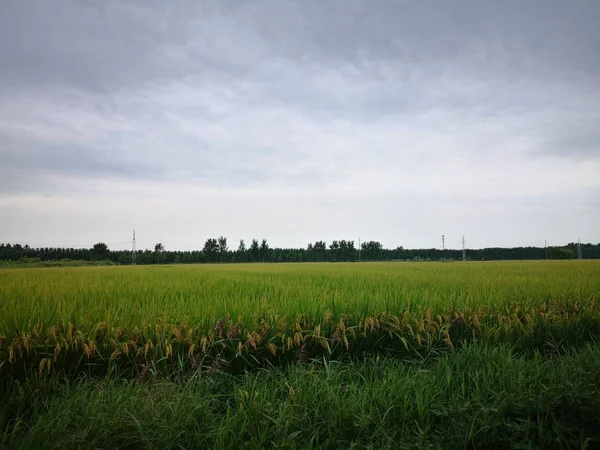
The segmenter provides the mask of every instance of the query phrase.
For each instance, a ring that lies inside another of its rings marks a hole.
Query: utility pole
[[[133,234],[132,249],[132,265],[135,265],[136,263],[136,243],[135,230],[133,230]]]
[[[465,242],[465,238],[463,234],[462,239],[462,260],[465,261],[466,261],[466,257]]]
[[[577,259],[583,259],[582,255],[582,251],[580,239],[578,239],[577,250]]]

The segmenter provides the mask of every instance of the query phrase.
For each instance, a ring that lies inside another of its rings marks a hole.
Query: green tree
[[[100,242],[93,245],[92,252],[93,259],[104,260],[102,259],[107,259],[109,255],[109,250],[107,244]]]
[[[263,262],[267,260],[270,252],[270,249],[266,239],[263,238],[261,242],[260,249],[260,255],[263,261]]]
[[[100,253],[104,253],[109,251],[107,244],[101,242],[99,243],[94,244],[93,249],[94,252]]]
[[[233,257],[236,262],[242,262],[247,261],[248,257],[248,253],[246,248],[246,244],[244,240],[245,239],[240,239],[236,254]]]
[[[339,246],[339,256],[341,261],[348,261],[354,259],[354,254],[355,250],[354,241],[340,240],[338,244]]]
[[[258,240],[254,239],[253,239],[249,250],[250,256],[252,261],[257,261],[260,254],[260,246]]]
[[[313,247],[315,251],[325,251],[327,247],[325,241],[316,241]]]
[[[571,249],[563,247],[548,247],[548,257],[551,259],[573,259],[575,256],[575,251]]]
[[[331,257],[332,261],[338,261],[339,257],[339,252],[340,246],[338,240],[333,240],[329,247],[331,251]]]
[[[160,252],[164,252],[165,250],[165,248],[163,244],[161,243],[156,243],[154,247],[154,251],[158,253]]]
[[[220,261],[223,262],[226,256],[228,251],[227,238],[221,235],[218,239],[218,250],[220,258]]]
[[[206,257],[207,261],[211,262],[215,262],[217,258],[219,251],[219,245],[217,239],[210,238],[206,240],[206,241],[202,251]]]
[[[370,241],[366,242],[361,243],[362,258],[366,260],[376,260],[382,258],[382,254],[383,248],[381,243],[377,241]]]

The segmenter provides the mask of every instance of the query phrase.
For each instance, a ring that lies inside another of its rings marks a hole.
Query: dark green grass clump
[[[590,344],[550,358],[537,354],[517,354],[507,346],[466,346],[457,352],[429,360],[405,362],[395,359],[376,358],[350,363],[315,361],[309,364],[295,364],[282,371],[262,370],[236,376],[221,372],[202,372],[184,382],[151,377],[143,383],[115,376],[98,380],[86,379],[69,382],[48,380],[48,385],[19,384],[2,394],[0,446],[13,449],[54,448],[66,449],[91,448],[163,449],[184,448],[429,448],[600,448],[600,344]]]

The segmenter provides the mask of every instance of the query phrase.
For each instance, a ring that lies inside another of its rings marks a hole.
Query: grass
[[[505,448],[582,448],[598,446],[600,326],[600,261],[540,261],[530,262],[438,263],[282,264],[7,269],[0,271],[0,393],[0,444],[10,448],[131,448],[240,448],[244,442],[247,448],[396,448],[400,447]]]
[[[13,268],[36,268],[59,267],[79,267],[117,265],[113,261],[107,260],[97,260],[93,261],[77,260],[66,259],[54,260],[49,260],[43,261],[39,258],[29,258],[25,257],[15,261],[0,260],[0,269]]]
[[[54,393],[42,395],[36,391],[26,423],[13,420],[6,431],[4,445],[11,449],[48,448],[136,448],[159,449],[190,448],[375,448],[596,448],[600,443],[600,345],[590,344],[551,360],[535,354],[528,357],[517,354],[508,346],[489,347],[467,346],[459,353],[432,360],[426,364],[378,358],[354,363],[325,362],[290,367],[284,371],[260,371],[234,376],[223,373],[206,373],[181,382],[157,381],[145,384],[116,379],[88,380],[61,384]],[[15,393],[14,405],[26,402],[27,386]]]

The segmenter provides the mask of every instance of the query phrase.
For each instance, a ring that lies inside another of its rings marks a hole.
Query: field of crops
[[[563,361],[563,356],[570,355],[570,361],[581,361],[580,352],[598,356],[600,332],[600,261],[545,261],[539,262],[307,264],[277,264],[16,269],[0,270],[0,386],[5,392],[0,419],[6,442],[24,443],[29,435],[16,424],[42,427],[50,422],[48,415],[74,395],[93,395],[99,383],[109,383],[100,388],[132,399],[155,392],[157,382],[168,383],[176,398],[187,401],[181,392],[190,389],[198,395],[200,387],[181,387],[208,377],[215,383],[203,396],[226,396],[225,409],[216,408],[214,417],[232,417],[229,407],[246,420],[252,420],[243,410],[260,404],[261,395],[275,395],[276,388],[256,387],[262,382],[283,385],[288,404],[305,395],[298,388],[307,372],[322,371],[342,378],[355,371],[360,374],[348,386],[359,381],[365,365],[381,365],[381,375],[391,371],[385,382],[418,386],[413,379],[431,364],[438,364],[441,378],[474,369],[466,363],[459,371],[457,360],[470,352],[485,367],[489,352],[521,358],[537,374],[550,360],[561,361],[564,373],[580,373],[581,377],[600,378],[600,363],[591,362],[596,373],[575,370],[581,365]],[[351,441],[312,441],[303,427],[270,443],[288,448],[369,445],[369,436],[390,436],[389,424],[362,431]],[[246,441],[260,449],[267,445],[248,429],[233,442]],[[137,441],[139,429],[123,433],[137,443],[130,448],[152,448],[151,442]],[[580,388],[580,393],[600,397],[598,381]],[[524,442],[543,442],[542,438],[525,426]],[[266,374],[253,383],[256,393],[246,386],[252,373]],[[215,447],[229,446],[206,437],[200,444]],[[432,411],[412,419],[421,427],[420,419],[435,420]],[[523,396],[532,388],[525,377],[508,389],[524,383]],[[339,428],[339,436],[353,436],[355,429]],[[225,425],[220,421],[208,436],[216,436]],[[474,437],[466,434],[464,446],[473,445]],[[596,442],[581,435],[572,442]],[[376,390],[377,378],[363,380]],[[405,434],[416,437],[412,421]],[[566,388],[555,379],[556,393]],[[292,421],[297,429],[302,422],[300,415]],[[364,400],[382,414],[384,405],[374,405]],[[60,444],[77,448],[82,441]],[[295,375],[299,380],[294,388],[289,381]],[[65,386],[77,391],[65,395]],[[110,445],[126,446],[121,439]],[[600,408],[600,400],[587,407]],[[400,378],[397,370],[409,371]],[[127,383],[115,388],[113,382]],[[429,400],[437,398],[432,389]],[[329,389],[328,381],[320,389]]]

